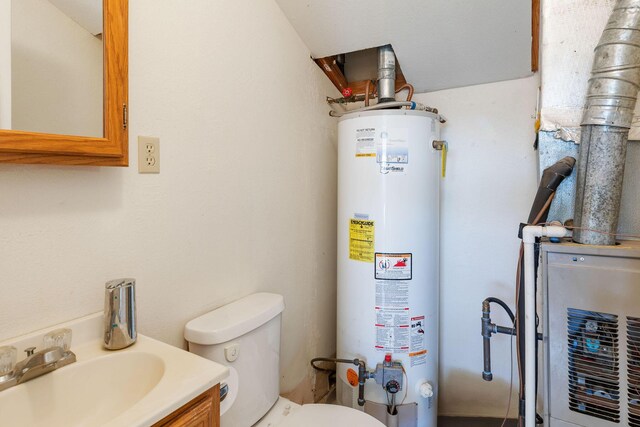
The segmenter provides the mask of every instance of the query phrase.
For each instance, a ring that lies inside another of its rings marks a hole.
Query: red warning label
[[[412,253],[375,253],[375,280],[412,280]]]

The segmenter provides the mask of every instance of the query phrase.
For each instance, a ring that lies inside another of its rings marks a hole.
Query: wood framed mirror
[[[0,130],[0,162],[5,163],[116,166],[128,166],[128,0],[102,0],[102,38],[103,60],[102,67],[103,73],[102,96],[102,136],[84,136],[5,129]],[[56,99],[56,103],[61,106],[70,101],[66,99]]]

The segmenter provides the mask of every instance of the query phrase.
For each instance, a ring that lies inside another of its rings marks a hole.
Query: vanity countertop
[[[41,426],[98,426],[119,427],[150,426],[222,381],[228,376],[228,367],[140,334],[135,344],[125,349],[114,351],[105,350],[101,344],[102,312],[0,343],[0,345],[15,345],[20,355],[25,348],[32,346],[41,347],[42,336],[49,331],[61,327],[70,328],[73,332],[72,351],[76,354],[77,362],[22,384],[0,392],[0,424]]]

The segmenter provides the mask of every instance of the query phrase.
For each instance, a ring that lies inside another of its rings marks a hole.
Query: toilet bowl
[[[221,404],[221,427],[385,427],[378,420],[356,409],[336,405],[322,404],[299,405],[279,396],[279,365],[281,314],[284,309],[284,300],[281,295],[266,293],[256,293],[205,314],[187,323],[184,334],[189,346],[189,351],[216,362],[226,365],[230,368],[230,376],[227,380],[228,392]]]

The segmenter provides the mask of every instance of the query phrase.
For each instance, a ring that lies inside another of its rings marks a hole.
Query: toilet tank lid
[[[188,342],[203,345],[211,345],[223,343],[237,338],[263,325],[281,313],[284,309],[284,299],[282,295],[267,293],[256,293],[218,308],[188,322],[185,327],[184,336]]]

